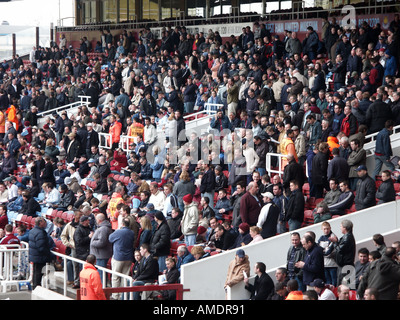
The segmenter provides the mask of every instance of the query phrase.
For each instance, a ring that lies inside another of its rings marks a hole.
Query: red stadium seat
[[[33,217],[31,216],[27,216],[27,217],[24,224],[25,224],[25,226],[29,229],[33,228],[32,227],[32,222],[31,224],[32,220]]]
[[[24,215],[20,218],[22,219],[18,222],[20,223],[17,223],[18,227],[20,225],[26,225],[26,221],[28,216],[26,215]]]

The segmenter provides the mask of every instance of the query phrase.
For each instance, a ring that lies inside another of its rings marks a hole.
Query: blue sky
[[[73,16],[73,0],[14,0],[10,2],[0,2],[0,23],[3,21],[8,21],[12,25],[24,25],[48,27],[52,21],[56,25],[59,18],[69,17]],[[65,20],[65,25],[71,25],[73,19]],[[60,4],[60,10],[58,9]]]

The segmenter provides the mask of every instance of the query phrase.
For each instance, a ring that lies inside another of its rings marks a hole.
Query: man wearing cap
[[[195,245],[196,241],[197,230],[199,222],[199,216],[197,203],[193,202],[193,198],[191,194],[188,194],[184,196],[183,195],[184,211],[181,223],[181,230],[184,237],[185,244],[188,246]]]
[[[262,228],[261,235],[264,239],[268,238],[277,234],[277,228],[278,220],[280,212],[279,209],[273,201],[274,195],[270,192],[266,192],[261,194],[262,197],[265,204],[262,208],[258,217],[257,227]]]
[[[321,279],[317,278],[312,282],[310,283],[310,287],[313,287],[316,292],[317,292],[318,296],[318,300],[336,300],[336,297],[332,291],[326,286],[324,281]]]
[[[250,265],[248,256],[245,253],[243,249],[237,249],[235,257],[230,263],[228,269],[224,287],[226,291],[228,287],[232,287],[240,282],[244,280],[245,276],[249,278],[250,272]]]
[[[155,210],[154,219],[157,224],[156,229],[151,238],[150,243],[150,250],[153,255],[158,258],[159,272],[163,272],[166,268],[166,264],[165,260],[170,253],[170,248],[171,240],[170,238],[171,234],[170,229],[166,220],[162,212],[158,210]]]
[[[357,173],[359,179],[357,183],[356,192],[354,202],[355,200],[355,206],[357,211],[377,205],[376,204],[376,188],[375,181],[368,174],[367,168],[365,165],[361,165],[356,169]]]
[[[360,146],[360,141],[357,139],[353,139],[350,143],[351,151],[348,157],[347,162],[349,166],[349,175],[350,189],[355,190],[357,185],[358,176],[356,172],[357,168],[362,165],[365,166],[366,162],[366,150]]]

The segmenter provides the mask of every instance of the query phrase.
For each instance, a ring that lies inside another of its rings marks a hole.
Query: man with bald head
[[[90,244],[90,254],[93,254],[97,260],[96,265],[103,267],[107,267],[107,261],[111,258],[113,253],[113,249],[112,245],[109,241],[109,236],[112,232],[111,223],[107,220],[105,215],[102,213],[96,214],[96,229],[91,239]],[[102,276],[102,272],[103,271],[99,270],[100,275],[103,282]]]
[[[251,181],[248,185],[246,193],[242,197],[240,201],[240,215],[243,223],[247,223],[251,226],[255,226],[257,224],[259,215],[263,204],[258,192],[259,188],[257,183]]]
[[[295,180],[297,181],[300,189],[301,191],[304,184],[305,178],[305,176],[303,166],[300,165],[296,160],[293,154],[288,154],[286,158],[287,158],[288,164],[285,166],[283,176],[283,187],[287,197],[288,196],[290,195],[290,181]]]

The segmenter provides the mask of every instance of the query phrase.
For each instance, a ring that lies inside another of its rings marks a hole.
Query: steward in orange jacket
[[[80,294],[81,300],[107,300],[103,290],[101,281],[100,276],[98,271],[94,265],[96,261],[95,255],[88,255],[86,261],[88,262],[84,265],[83,269],[80,273]]]
[[[121,123],[115,119],[115,116],[111,116],[110,118],[112,122],[109,129],[109,133],[111,134],[111,137],[113,148],[118,146],[118,144],[120,140],[120,136],[122,132],[122,123]]]

